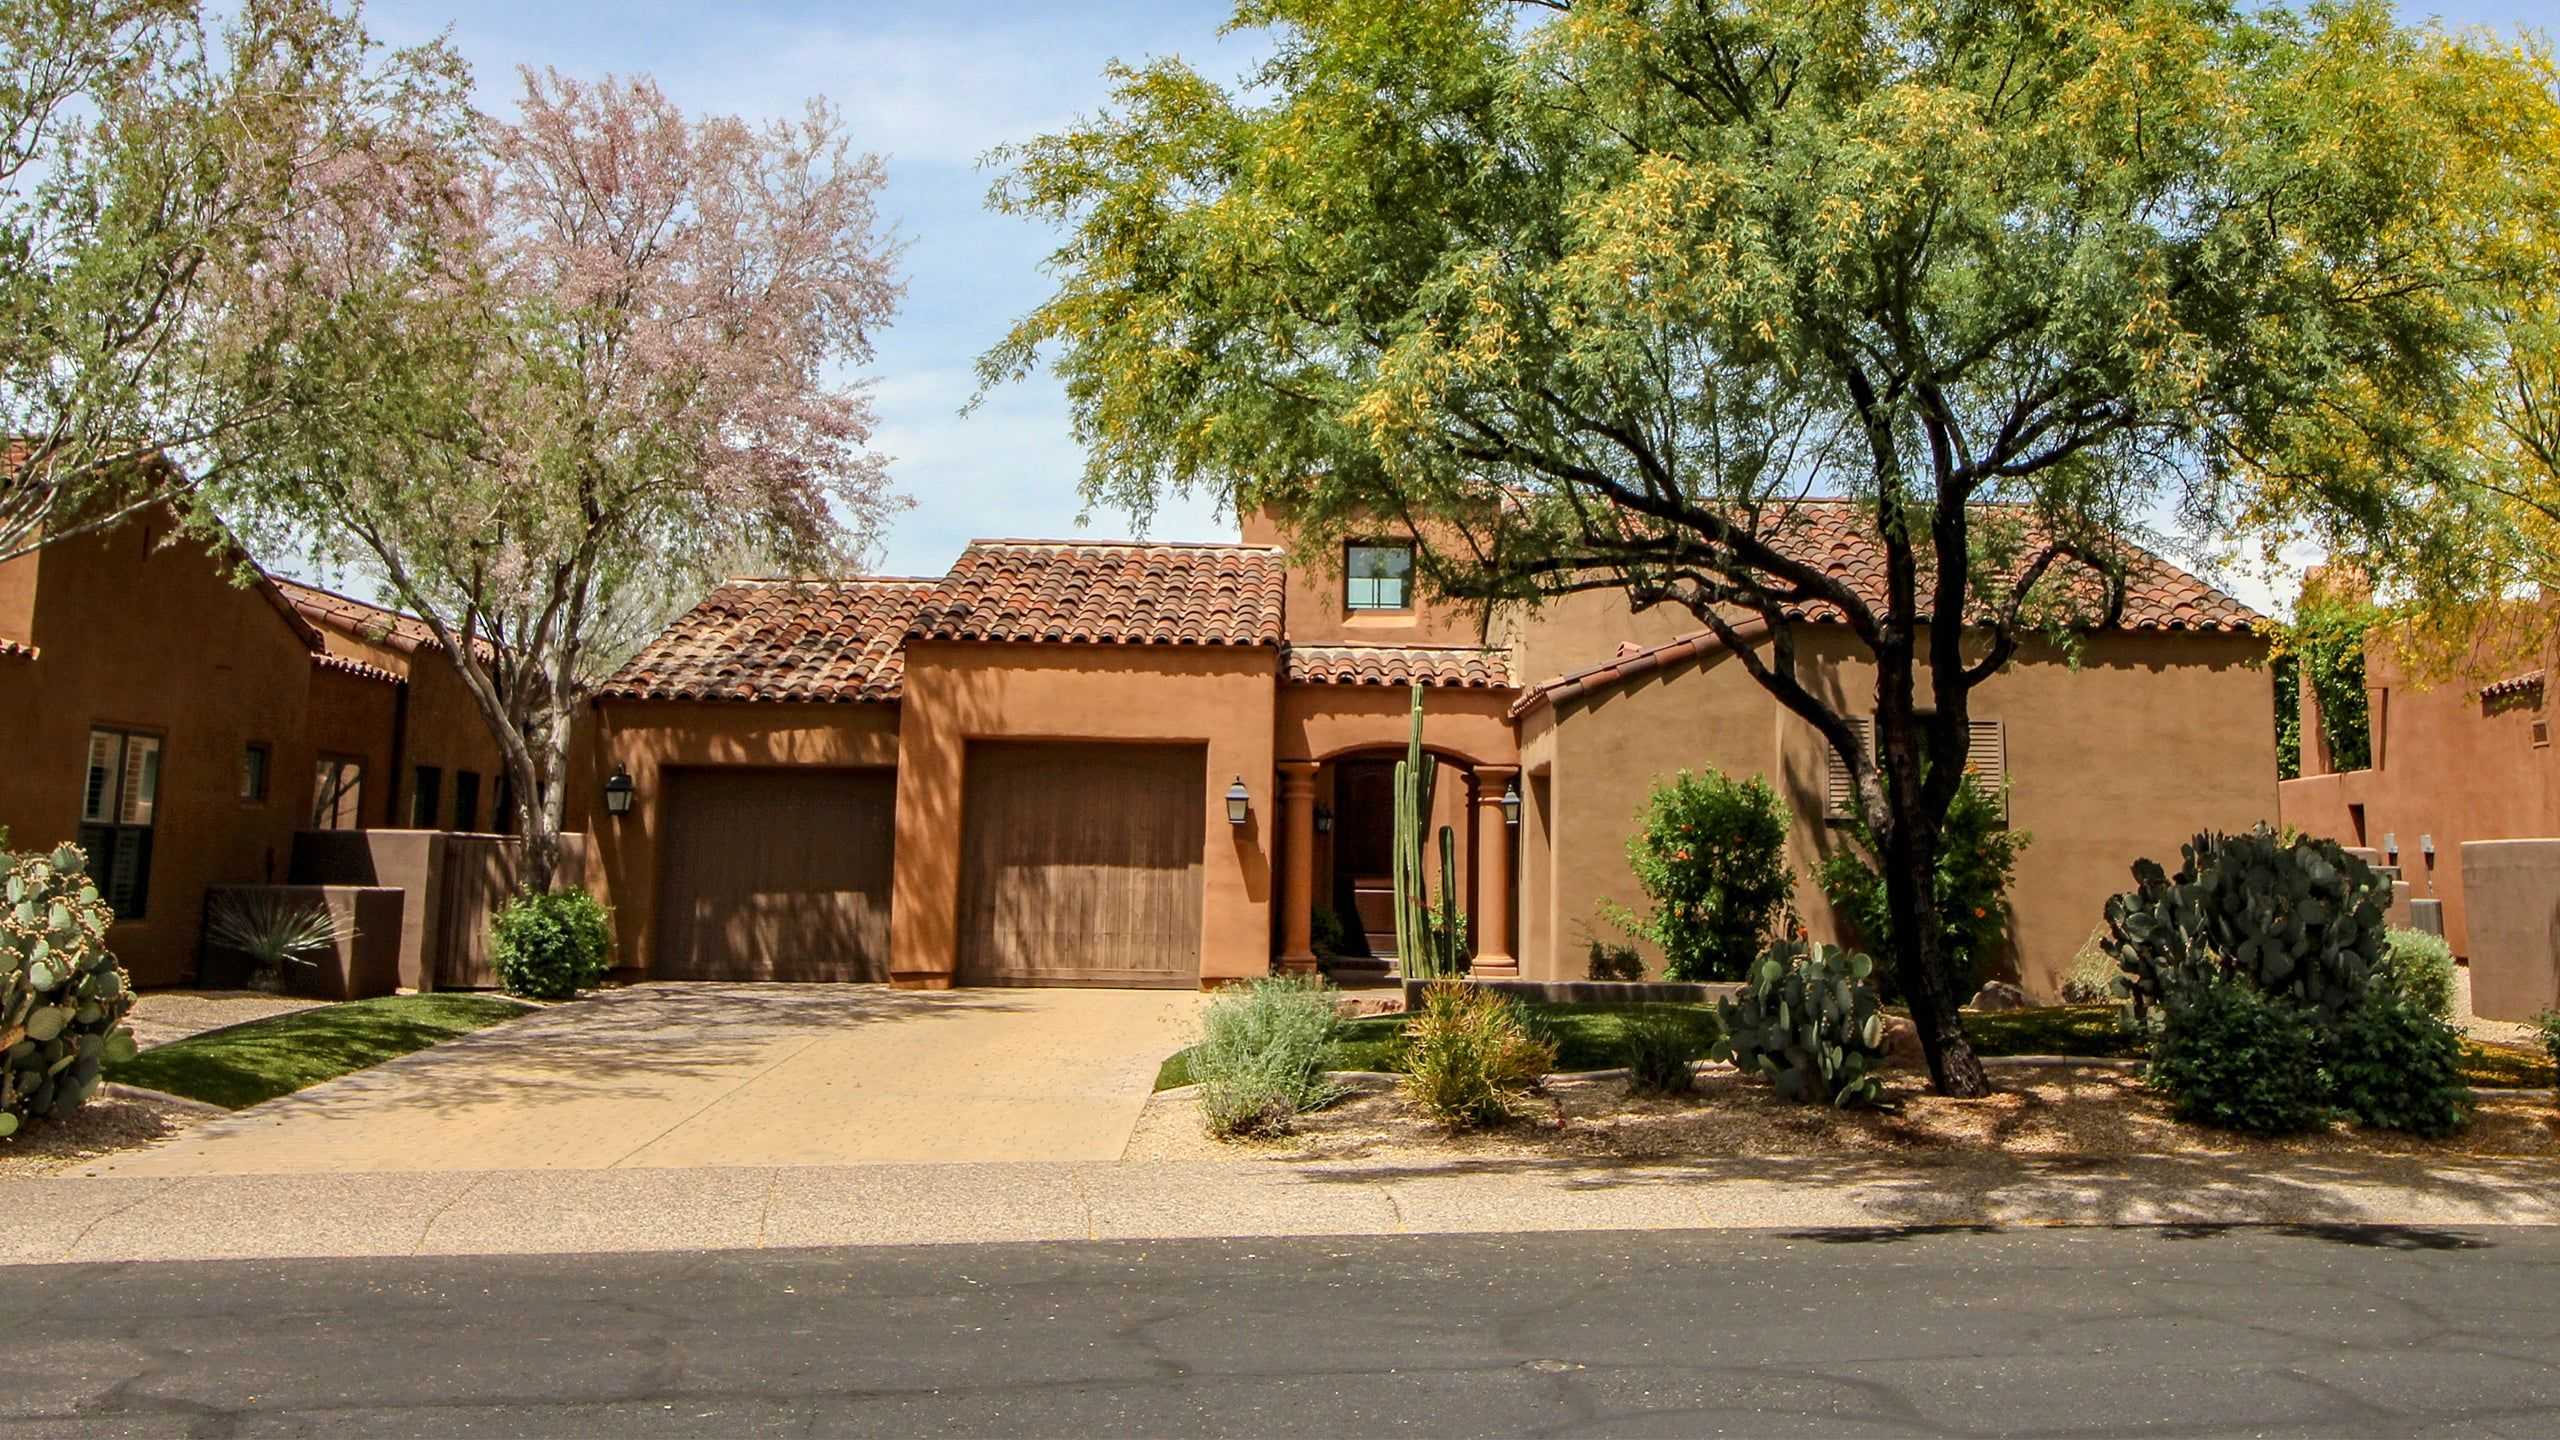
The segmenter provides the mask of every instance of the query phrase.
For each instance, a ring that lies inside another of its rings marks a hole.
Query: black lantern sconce
[[[1241,826],[1246,823],[1249,806],[1249,794],[1240,774],[1225,792],[1227,816],[1232,826]]]
[[[1315,831],[1320,834],[1330,834],[1333,828],[1334,816],[1329,807],[1320,804],[1315,807],[1313,820]]]
[[[1508,783],[1500,802],[1506,825],[1516,828],[1520,822],[1522,806],[1522,797],[1515,779]]]
[[[616,817],[627,815],[631,810],[636,792],[635,783],[626,770],[618,766],[604,784],[604,799],[607,812]]]

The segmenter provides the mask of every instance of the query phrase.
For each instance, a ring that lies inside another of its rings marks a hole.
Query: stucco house
[[[298,863],[297,836],[324,830],[499,827],[496,748],[476,714],[452,709],[460,681],[441,653],[410,644],[413,620],[365,603],[257,573],[246,587],[232,582],[239,555],[177,534],[176,517],[162,509],[99,533],[62,540],[0,566],[0,823],[17,847],[84,844],[118,917],[109,942],[140,986],[177,984],[194,976],[207,887],[286,882]]]
[[[1293,565],[1279,528],[1256,515],[1232,545],[981,539],[942,576],[733,581],[716,589],[603,686],[576,789],[626,971],[667,977],[891,980],[901,984],[1203,985],[1314,964],[1315,912],[1340,916],[1352,950],[1384,929],[1390,764],[1405,744],[1409,681],[1427,686],[1426,743],[1442,768],[1434,820],[1453,829],[1479,973],[1580,978],[1604,900],[1637,905],[1623,847],[1648,787],[1684,766],[1769,775],[1795,812],[1789,848],[1802,873],[1843,840],[1843,798],[1814,732],[1760,691],[1710,638],[1596,593],[1504,622],[1489,642],[1476,617],[1416,593],[1409,535],[1347,546],[1331,565]],[[2119,623],[2071,656],[2032,647],[1975,695],[1975,759],[2011,783],[2012,822],[2035,832],[2016,886],[2017,971],[2029,990],[2048,995],[2137,856],[2167,854],[2200,827],[2243,828],[2275,813],[2272,701],[2259,616],[2190,574],[2145,556]],[[1880,560],[1842,507],[1804,505],[1787,540],[1861,586],[1881,587]],[[1844,628],[1810,615],[1808,645],[1821,683],[1846,701],[1872,691],[1872,676]],[[1842,930],[1808,877],[1798,906],[1817,937]],[[608,778],[628,812],[606,813]]]

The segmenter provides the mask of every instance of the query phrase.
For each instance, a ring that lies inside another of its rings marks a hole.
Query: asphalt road
[[[908,1435],[2550,1435],[2560,1430],[2560,1230],[2209,1230],[1822,1233],[1741,1232],[1105,1243],[518,1258],[62,1266],[11,1270],[0,1347],[0,1435]]]

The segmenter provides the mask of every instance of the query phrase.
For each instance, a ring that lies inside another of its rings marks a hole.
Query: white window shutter
[[[1969,726],[1966,767],[1985,794],[1996,799],[1999,804],[2003,823],[2008,819],[2008,778],[2006,770],[2005,723],[1997,720],[1971,720]]]

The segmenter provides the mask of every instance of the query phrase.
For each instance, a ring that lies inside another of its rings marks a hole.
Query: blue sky
[[[1052,129],[1102,102],[1106,61],[1176,53],[1213,73],[1237,75],[1256,59],[1255,36],[1219,37],[1224,0],[1156,0],[1083,6],[1001,0],[854,0],[850,3],[603,3],[599,0],[374,0],[369,12],[379,34],[399,42],[447,31],[477,71],[485,108],[507,110],[518,65],[549,65],[583,77],[650,72],[678,103],[695,113],[792,114],[809,95],[825,95],[847,114],[857,143],[888,157],[890,180],[884,208],[906,240],[907,298],[872,367],[883,423],[878,442],[915,507],[899,516],[886,539],[882,568],[892,573],[939,573],[971,536],[1078,534],[1080,457],[1057,386],[1045,378],[1003,388],[965,417],[973,359],[1047,292],[1039,265],[1054,239],[1037,226],[988,213],[979,157],[989,146]],[[2560,25],[2560,0],[2446,0],[2402,6],[2406,15],[2501,27]],[[1162,539],[1229,539],[1234,529],[1203,504],[1169,504],[1151,529]],[[1106,512],[1082,532],[1105,537],[1129,534],[1127,518]]]

